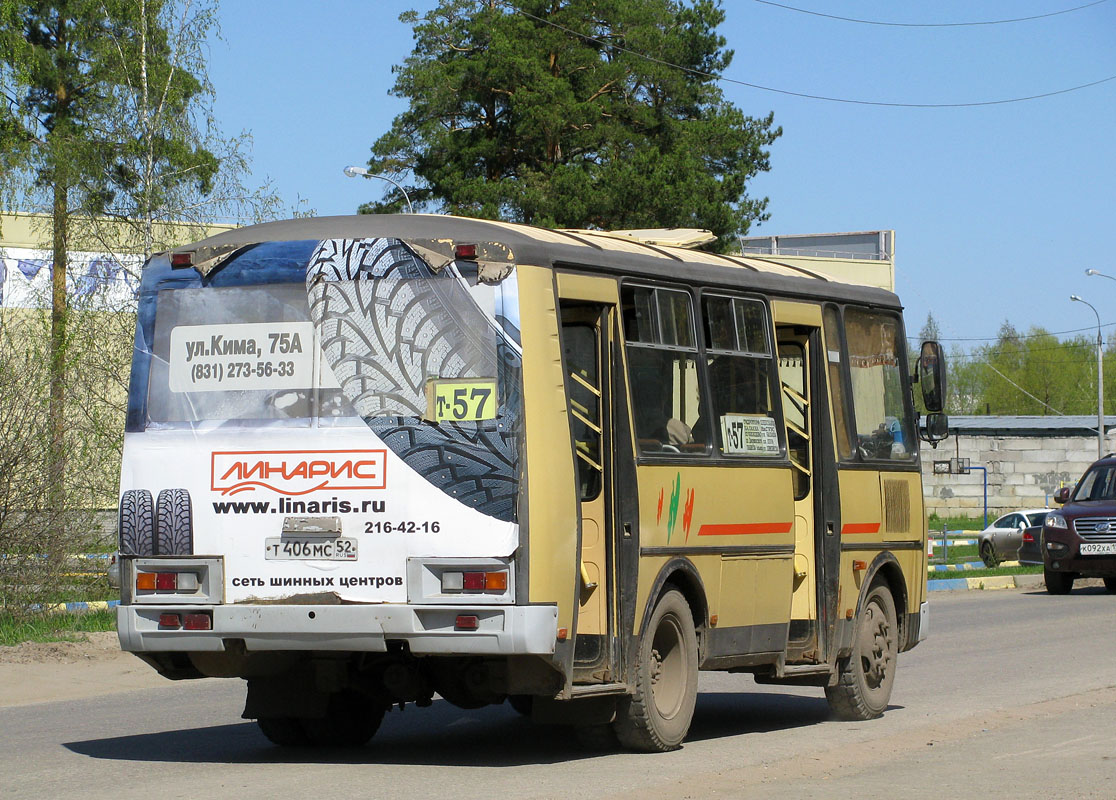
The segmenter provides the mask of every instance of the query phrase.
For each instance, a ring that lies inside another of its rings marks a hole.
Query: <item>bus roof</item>
[[[586,231],[552,230],[515,223],[433,214],[402,214],[311,217],[264,223],[227,231],[201,241],[171,250],[172,255],[223,250],[262,242],[389,237],[405,240],[451,239],[454,243],[496,242],[510,249],[516,263],[582,269],[640,278],[699,283],[743,290],[771,292],[781,295],[857,302],[893,308],[901,308],[897,295],[883,289],[843,282],[818,270],[757,257],[725,255]]]

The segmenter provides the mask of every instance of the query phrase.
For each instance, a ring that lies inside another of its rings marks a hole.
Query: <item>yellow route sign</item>
[[[426,386],[427,404],[426,418],[435,422],[471,422],[495,419],[497,414],[497,384],[495,378],[472,378],[468,379],[436,379],[428,381]]]

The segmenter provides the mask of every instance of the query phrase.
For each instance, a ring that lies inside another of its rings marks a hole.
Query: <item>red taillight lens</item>
[[[162,629],[178,629],[182,627],[180,615],[176,613],[164,613],[159,616],[159,627]]]
[[[460,259],[475,259],[477,256],[477,244],[457,244],[455,247],[455,258]]]
[[[177,573],[161,572],[163,573],[156,573],[155,589],[159,590],[175,590],[177,587]]]
[[[482,591],[485,589],[486,577],[484,572],[465,572],[463,575],[463,588],[467,591]]]
[[[173,268],[180,268],[192,266],[192,253],[187,252],[171,253],[171,264]]]
[[[183,626],[186,630],[212,630],[212,619],[210,615],[206,613],[193,613],[185,615]]]
[[[1029,532],[1025,531],[1022,536],[1022,540],[1025,542],[1034,542],[1034,535]]]
[[[479,624],[479,620],[477,616],[473,615],[457,615],[455,622],[455,627],[460,630],[476,630]]]

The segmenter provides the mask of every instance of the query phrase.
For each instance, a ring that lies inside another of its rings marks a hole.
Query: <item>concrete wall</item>
[[[984,514],[982,472],[974,469],[967,475],[933,473],[934,462],[947,460],[956,456],[970,458],[970,465],[987,467],[989,521],[1004,513],[1022,508],[1053,506],[1052,493],[1062,485],[1072,485],[1097,458],[1097,440],[1094,436],[1041,437],[968,435],[954,434],[935,450],[922,444],[922,467],[927,514],[980,517]],[[1109,433],[1105,452],[1116,450],[1116,433]]]

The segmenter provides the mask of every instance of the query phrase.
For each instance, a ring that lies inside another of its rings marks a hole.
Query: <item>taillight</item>
[[[187,630],[212,630],[212,616],[208,613],[189,613],[184,616],[183,627]]]
[[[453,571],[443,572],[441,576],[441,592],[446,593],[473,592],[505,592],[508,588],[508,570],[502,570],[461,572]]]
[[[199,587],[198,573],[191,571],[175,572],[169,571],[160,572],[137,572],[136,577],[136,589],[140,591],[157,591],[183,593],[196,592]]]
[[[169,612],[159,614],[159,629],[164,630],[212,630],[212,617],[210,613],[191,613]]]
[[[479,625],[479,618],[475,615],[457,615],[455,622],[455,628],[462,630],[476,630]]]

